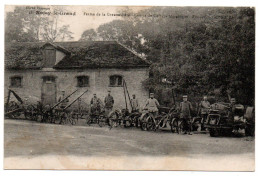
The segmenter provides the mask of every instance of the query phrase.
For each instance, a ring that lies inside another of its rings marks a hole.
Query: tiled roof
[[[47,44],[51,44],[58,50],[60,50],[66,54],[66,56],[52,68],[59,69],[88,68],[117,68],[140,67],[149,67],[150,64],[143,58],[139,56],[135,53],[130,50],[126,47],[119,43],[114,41],[85,41],[83,42],[58,42],[48,43],[40,42],[36,42],[16,43],[18,42],[7,43],[5,46],[5,64],[6,68],[15,69],[38,69],[42,68],[44,56],[42,51],[42,47]]]

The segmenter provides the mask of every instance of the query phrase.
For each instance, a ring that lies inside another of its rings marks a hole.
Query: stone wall
[[[20,96],[24,99],[28,99],[28,103],[35,103],[41,99],[42,79],[43,76],[55,76],[56,85],[57,93],[56,92],[57,98],[60,97],[62,89],[66,92],[66,95],[69,94],[78,88],[78,92],[72,96],[71,95],[70,102],[83,92],[88,89],[88,92],[82,96],[83,105],[87,108],[92,97],[94,92],[103,102],[108,90],[111,90],[111,94],[114,98],[115,101],[114,108],[125,108],[125,103],[123,87],[109,87],[109,76],[114,75],[121,75],[126,82],[130,96],[135,93],[141,105],[143,105],[145,100],[148,98],[148,90],[145,90],[142,85],[142,81],[148,78],[148,69],[142,68],[137,68],[135,69],[99,69],[77,70],[63,70],[61,71],[52,69],[36,70],[5,70],[5,97],[7,97],[8,88],[10,88],[16,92]],[[10,76],[22,76],[22,88],[14,88],[10,87]],[[89,76],[89,87],[77,87],[77,76],[83,76]]]

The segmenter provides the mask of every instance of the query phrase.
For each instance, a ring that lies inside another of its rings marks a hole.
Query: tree
[[[80,40],[81,41],[93,41],[97,39],[97,34],[95,30],[93,29],[87,29],[89,30],[85,30],[82,34]]]
[[[5,41],[15,41],[22,42],[35,41],[39,41],[39,36],[41,17],[33,15],[28,15],[28,12],[22,7],[17,6],[14,10],[13,12],[9,12],[6,14],[5,25]]]
[[[44,17],[40,15],[30,14],[28,12],[24,7],[16,6],[13,12],[9,12],[6,14],[5,25],[5,41],[9,42],[12,41],[22,42],[45,41],[60,41],[69,40],[73,39],[72,33],[69,29],[69,25],[64,25],[60,26],[59,23],[58,16],[50,15],[50,17]],[[54,7],[54,11],[59,11],[59,7]]]
[[[58,24],[59,21],[58,16],[53,16],[51,17],[47,17],[42,20],[42,26],[43,30],[41,34],[42,37],[44,41],[51,41],[49,42],[57,41],[72,40],[73,38],[72,33],[73,35],[73,33],[69,31],[69,25],[62,25],[60,28]]]

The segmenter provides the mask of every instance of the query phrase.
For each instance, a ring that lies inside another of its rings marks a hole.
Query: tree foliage
[[[59,20],[57,15],[44,16],[40,15],[30,14],[28,12],[24,7],[16,6],[13,12],[9,12],[6,14],[5,25],[5,41],[9,42],[10,41],[24,42],[45,41],[57,41],[72,40],[73,38],[72,33],[69,29],[70,25],[63,25],[59,24]],[[54,11],[60,11],[57,7]]]
[[[95,30],[93,29],[87,29],[89,30],[85,30],[82,34],[80,40],[81,41],[92,41],[97,39],[97,34]]]
[[[254,91],[255,33],[255,12],[253,8],[191,7],[154,7],[138,12],[139,18],[130,18],[126,17],[121,20],[117,20],[101,25],[97,30],[97,34],[104,40],[116,40],[145,55],[147,59],[153,63],[150,70],[152,76],[144,82],[144,86],[149,89],[162,89],[162,78],[165,78],[172,83],[171,86],[178,94],[191,94],[195,96],[200,96],[204,94],[210,94],[226,99],[228,94],[237,98],[241,103],[250,104],[254,103]],[[162,19],[162,15],[168,16]]]

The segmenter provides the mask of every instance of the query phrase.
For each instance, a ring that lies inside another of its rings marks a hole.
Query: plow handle
[[[59,102],[55,104],[55,105],[51,107],[51,110],[58,106],[58,105],[68,98],[77,91],[79,90],[77,88],[76,90],[67,96]]]
[[[68,105],[62,110],[66,110],[68,108],[81,97],[89,90],[84,91],[79,97],[78,97],[74,100]]]

